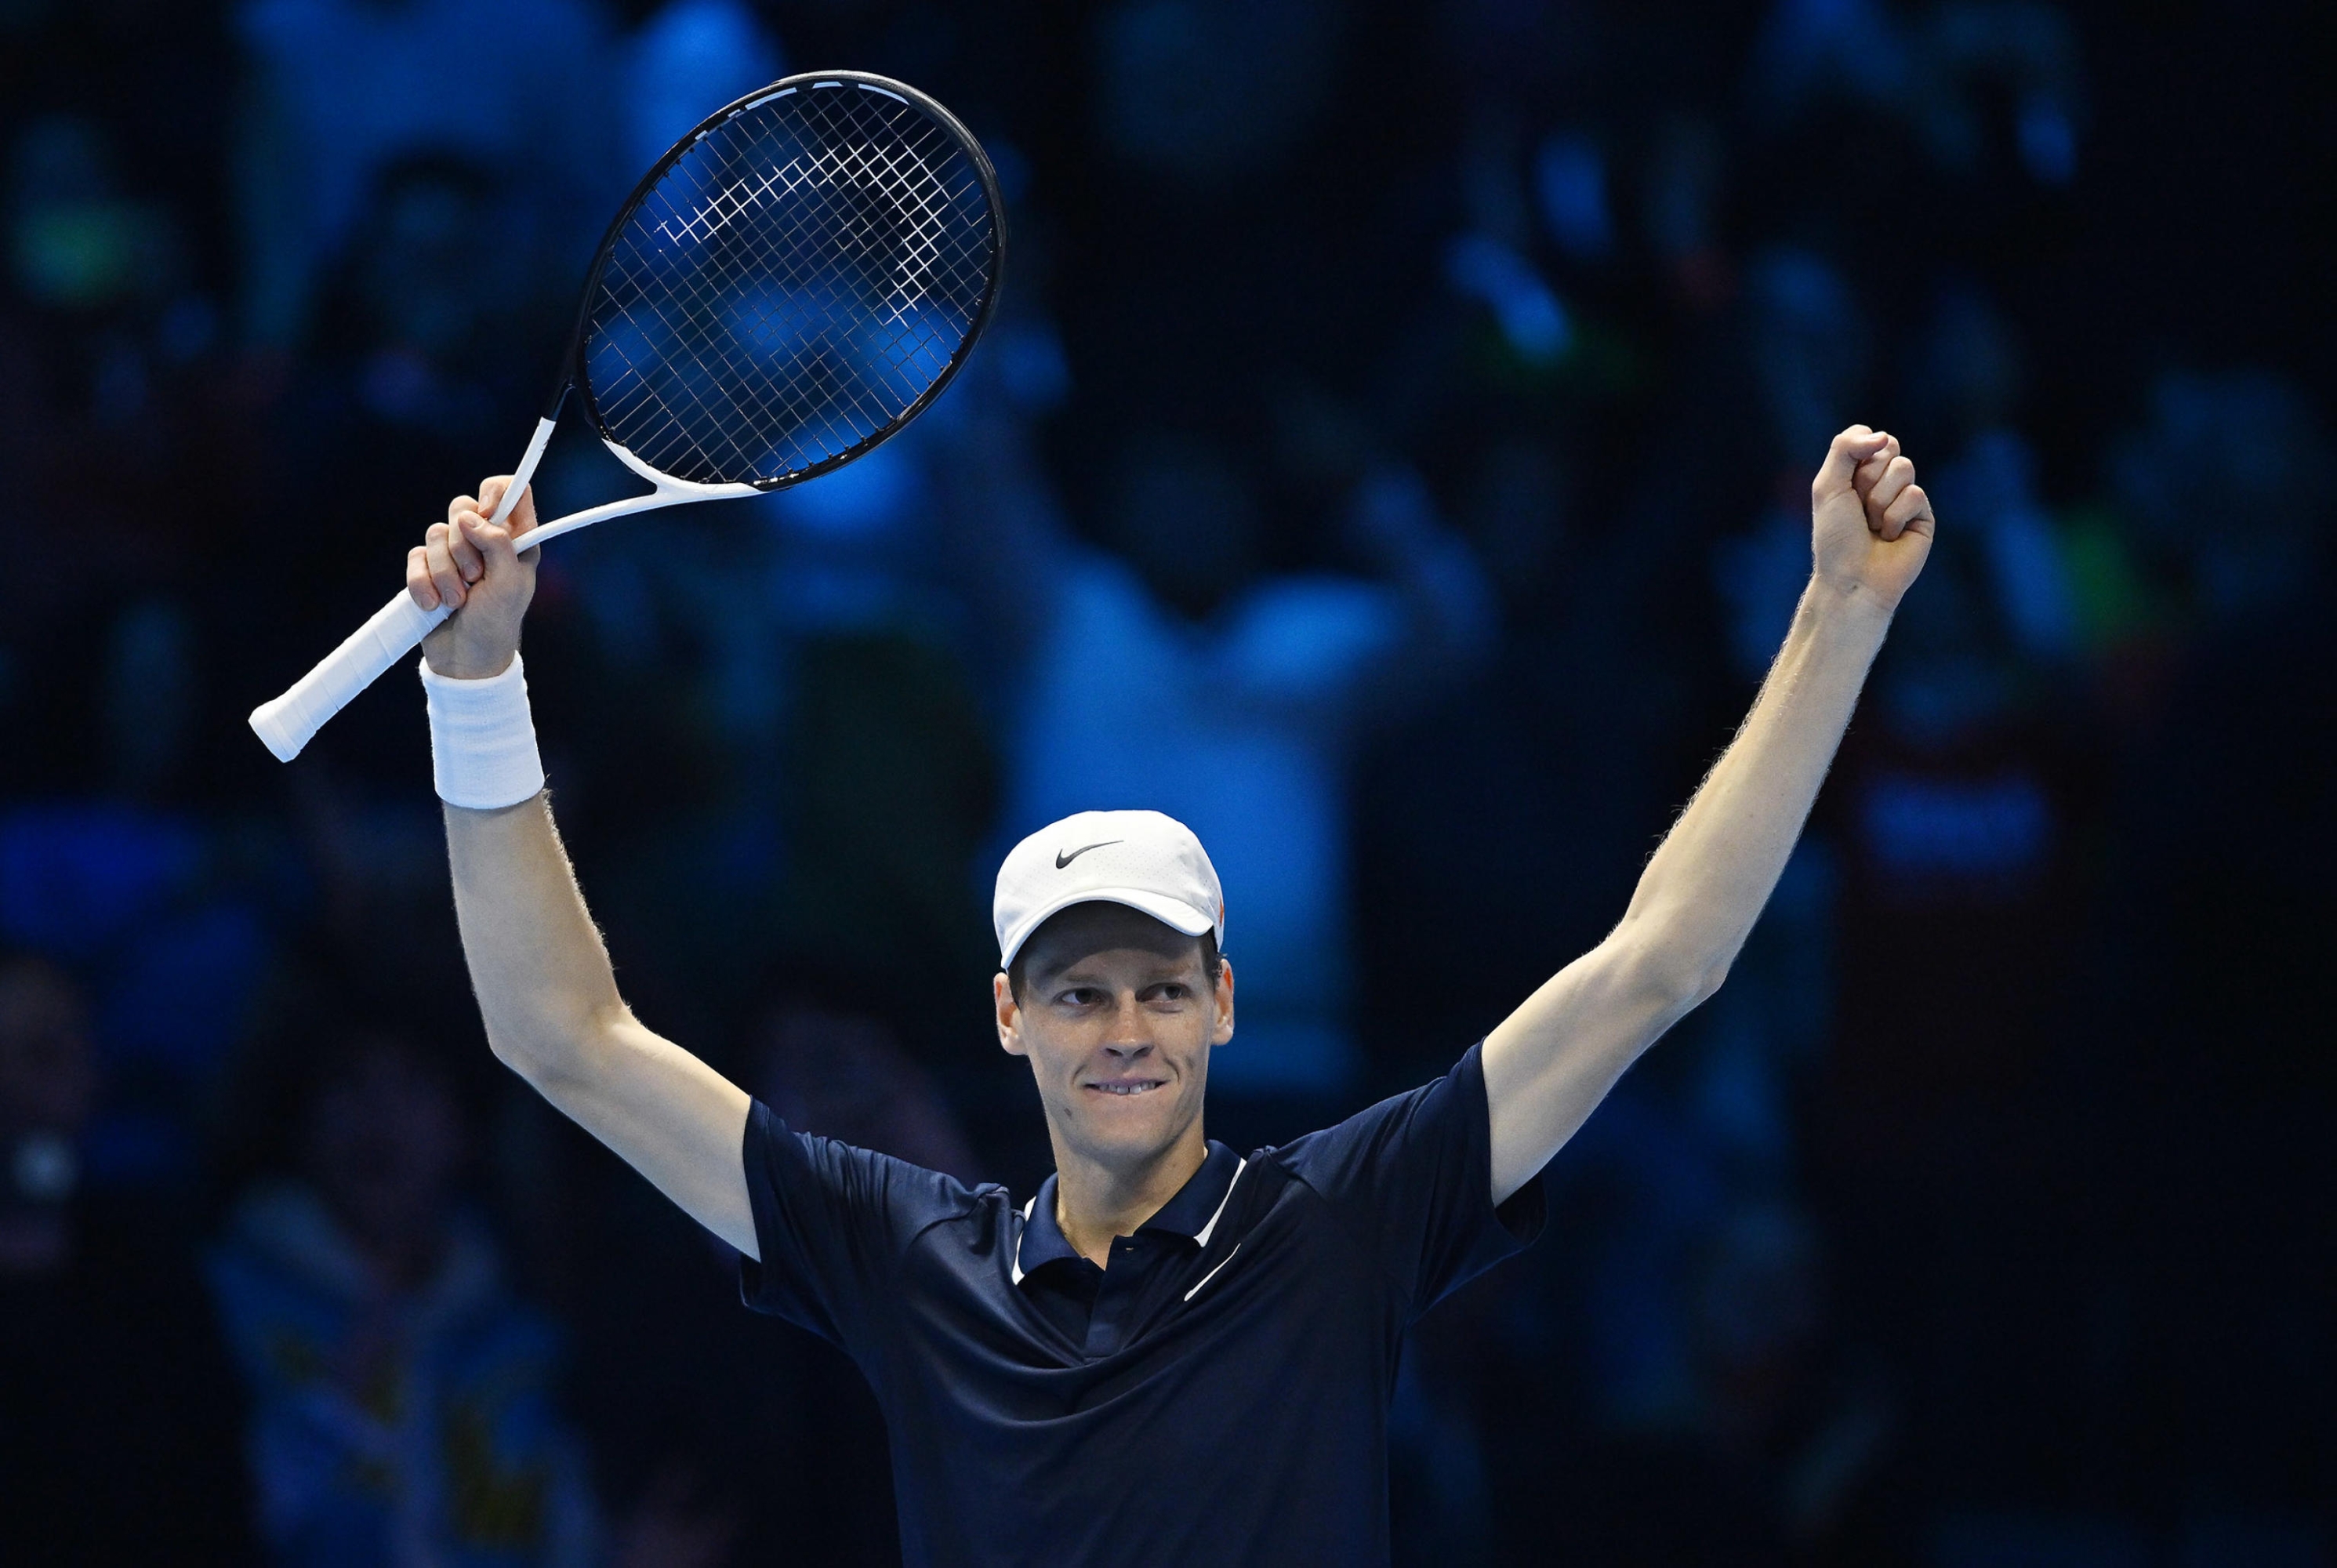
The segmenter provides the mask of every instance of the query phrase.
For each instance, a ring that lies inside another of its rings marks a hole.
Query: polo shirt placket
[[[1024,1294],[1090,1361],[1120,1352],[1142,1324],[1151,1319],[1165,1289],[1179,1285],[1206,1248],[1206,1241],[1247,1162],[1226,1145],[1211,1141],[1203,1164],[1175,1196],[1131,1235],[1113,1239],[1109,1269],[1099,1267],[1072,1248],[1056,1219],[1057,1178],[1051,1174],[1025,1209],[1017,1248],[1015,1282]]]

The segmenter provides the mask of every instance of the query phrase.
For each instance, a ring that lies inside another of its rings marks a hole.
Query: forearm
[[[1709,994],[1743,945],[1781,874],[1814,801],[1888,627],[1891,613],[1872,594],[1813,581],[1802,597],[1790,632],[1742,729],[1647,867],[1615,937],[1650,981],[1693,999]]]
[[[1523,1184],[1569,1139],[1641,1053],[1717,986],[1775,887],[1815,797],[1888,622],[1888,613],[1814,584],[1803,598],[1791,632],[1745,723],[1647,867],[1622,923],[1597,947],[1560,971],[1487,1037],[1482,1057],[1491,1110],[1493,1197],[1499,1202]]]
[[[1599,946],[1566,966],[1486,1037],[1482,1056],[1491,1121],[1493,1199],[1498,1202],[1526,1182],[1565,1143],[1639,1054],[1718,985],[1771,894],[1815,799],[1896,605],[1926,561],[1936,522],[1911,464],[1890,436],[1854,425],[1836,436],[1812,486],[1814,572],[1785,642],[1743,728],[1646,868],[1623,920]]]
[[[709,1230],[751,1257],[758,1250],[738,1153],[749,1104],[746,1094],[699,1059],[640,1024],[621,1000],[607,954],[584,903],[543,794],[514,807],[487,811],[445,808],[459,926],[474,989],[494,1052],[557,1108],[600,1140]]]
[[[601,936],[592,922],[550,813],[547,795],[495,811],[444,808],[458,922],[465,956],[491,1045],[498,1057],[533,1081],[578,1071],[598,1036],[627,1016]]]

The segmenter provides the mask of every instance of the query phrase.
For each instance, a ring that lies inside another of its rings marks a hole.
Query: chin
[[[1125,1154],[1149,1154],[1174,1141],[1190,1118],[1184,1096],[1165,1088],[1129,1101],[1110,1100],[1084,1088],[1073,1091],[1080,1098],[1077,1121],[1097,1151]]]

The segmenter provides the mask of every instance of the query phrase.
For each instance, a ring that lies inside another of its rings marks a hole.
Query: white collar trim
[[[1247,1168],[1247,1157],[1242,1157],[1224,1196],[1208,1221],[1192,1239],[1205,1250],[1229,1201],[1234,1191]],[[1022,1242],[1034,1210],[1037,1194],[1035,1192],[1021,1210],[1026,1230],[1018,1232],[1013,1256],[1011,1261],[1011,1282],[1018,1287],[1025,1273],[1020,1262]]]
[[[1209,1220],[1193,1239],[1201,1248],[1206,1249],[1215,1228],[1224,1212],[1247,1165],[1247,1160],[1245,1156],[1240,1161],[1228,1186],[1227,1192]]]
[[[1018,1231],[1013,1258],[1011,1261],[1012,1282],[1018,1287],[1025,1274],[1019,1260],[1023,1231]],[[1022,1206],[1022,1214],[1026,1229],[1035,1207],[1036,1193]]]

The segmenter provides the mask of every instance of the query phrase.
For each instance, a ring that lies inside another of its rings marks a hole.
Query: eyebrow
[[[1147,985],[1178,981],[1191,981],[1198,976],[1200,966],[1191,956],[1173,959],[1161,955],[1156,959],[1159,966],[1151,971],[1151,977],[1141,984]],[[1033,977],[1038,985],[1050,988],[1067,984],[1100,984],[1100,976],[1082,975],[1080,967],[1090,961],[1090,956],[1082,956],[1055,970],[1042,971]]]

